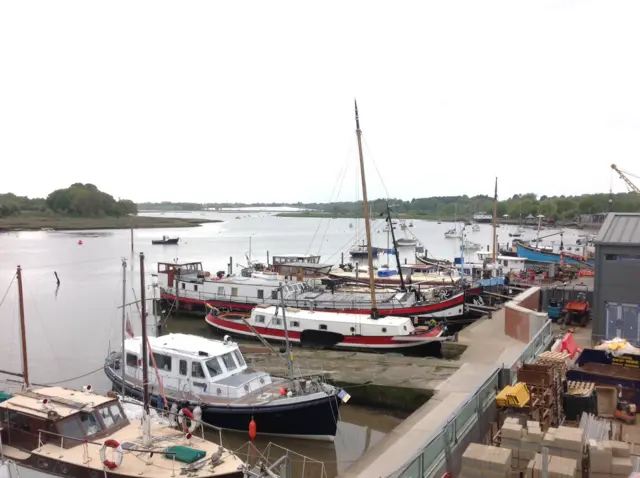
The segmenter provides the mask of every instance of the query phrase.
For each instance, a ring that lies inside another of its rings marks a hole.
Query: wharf
[[[461,363],[430,357],[407,357],[399,355],[333,351],[293,348],[294,374],[303,376],[314,375],[323,375],[332,383],[345,389],[352,397],[350,402],[369,406],[382,407],[410,413],[416,410],[432,397],[435,389],[459,369]],[[270,353],[268,348],[246,346],[242,348],[247,362],[252,366],[276,376],[288,376],[287,366],[282,356]]]

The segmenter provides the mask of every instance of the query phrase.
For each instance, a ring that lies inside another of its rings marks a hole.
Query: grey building
[[[635,344],[640,344],[640,213],[609,213],[595,239],[595,254],[594,301],[592,313],[593,324],[592,339],[596,341],[603,339],[624,338]]]

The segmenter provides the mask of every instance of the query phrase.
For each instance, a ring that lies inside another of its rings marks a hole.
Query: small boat
[[[248,367],[237,344],[226,337],[223,341],[183,334],[171,334],[159,337],[149,337],[149,344],[161,379],[165,397],[170,405],[200,407],[203,421],[219,428],[246,433],[253,419],[260,434],[333,441],[337,430],[338,410],[341,400],[338,396],[340,390],[315,378],[300,380],[277,378],[263,372]],[[126,392],[136,397],[142,397],[142,377],[140,363],[142,344],[141,336],[125,340],[126,357],[124,361],[126,386]],[[118,391],[122,386],[122,353],[118,351],[107,356],[104,368],[105,373]],[[150,385],[157,390],[160,385],[155,374],[149,374]]]
[[[445,238],[461,238],[462,236],[461,232],[456,230],[457,229],[450,229],[444,233]]]
[[[484,212],[479,212],[475,214],[474,213],[473,218],[474,222],[479,223],[492,223],[493,221],[493,216]]]
[[[446,329],[444,325],[440,324],[430,327],[414,327],[411,318],[389,316],[375,319],[368,316],[330,312],[324,312],[287,308],[286,312],[288,337],[291,342],[306,346],[367,352],[399,352],[415,355],[423,355],[434,349],[434,342],[448,340],[443,335]],[[283,341],[285,337],[281,307],[264,305],[255,307],[250,315],[234,313],[221,314],[217,315],[212,308],[206,318],[206,322],[218,331],[243,336],[254,336],[254,330],[265,339],[272,341]]]
[[[364,244],[355,244],[350,248],[349,253],[352,257],[357,258],[368,258],[368,250],[367,245],[363,243]],[[371,249],[374,257],[380,254],[379,248],[373,246]]]
[[[160,240],[152,240],[152,245],[174,245],[178,244],[179,240],[179,237],[171,238],[167,236],[162,236],[164,237]]]
[[[517,233],[509,233],[509,237],[512,237],[517,238],[522,237],[523,234],[519,232],[515,232]]]
[[[414,227],[414,226],[413,222],[409,222],[408,226],[410,227]]]
[[[482,249],[482,245],[481,244],[466,240],[464,242],[464,249],[469,250],[478,250]]]
[[[412,238],[400,238],[396,240],[397,247],[398,246],[416,246],[418,243],[418,239]]]

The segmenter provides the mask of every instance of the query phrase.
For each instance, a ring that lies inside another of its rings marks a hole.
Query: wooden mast
[[[497,235],[496,236],[498,200],[497,195],[498,180],[496,176],[495,181],[494,201],[493,208],[493,226],[492,230],[493,238],[493,251],[492,256],[493,262],[495,265],[496,261]]]
[[[370,224],[370,215],[367,197],[366,180],[362,147],[361,132],[359,122],[359,118],[357,105],[357,101],[354,100],[355,108],[356,131],[357,137],[361,175],[364,213],[365,230],[366,234],[368,257],[368,262],[369,278],[371,298],[371,317],[375,319],[378,317],[378,313],[375,292],[375,280],[373,266],[373,261],[372,246]]]
[[[28,389],[30,386],[28,368],[27,341],[26,340],[26,326],[24,308],[24,306],[22,276],[22,271],[21,266],[18,265],[16,275],[18,284],[19,302],[20,323],[21,331],[21,340],[22,354],[23,370],[24,388]]]

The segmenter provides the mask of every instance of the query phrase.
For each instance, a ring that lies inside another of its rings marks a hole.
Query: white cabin
[[[516,256],[511,256],[497,255],[496,260],[499,266],[501,266],[505,273],[509,273],[511,272],[518,273],[526,269],[525,264],[525,258]],[[485,260],[492,261],[493,256],[491,251],[477,251],[476,253],[480,261],[484,262]]]
[[[225,337],[224,341],[212,340],[197,336],[181,334],[171,334],[159,337],[148,337],[157,368],[164,387],[213,397],[240,398],[263,387],[272,383],[270,375],[263,372],[247,371],[248,367],[236,343],[232,342]],[[125,340],[125,370],[127,375],[141,378],[142,368],[142,337],[137,337]],[[154,370],[149,371],[149,383],[156,388],[159,384]],[[149,366],[153,368],[153,362],[150,355]]]
[[[410,318],[388,316],[377,319],[373,319],[369,316],[358,314],[340,313],[306,310],[294,308],[285,308],[287,327],[289,332],[299,333],[305,330],[313,330],[337,333],[346,336],[354,335],[373,336],[396,336],[409,335],[415,331],[414,327]],[[282,308],[278,306],[258,306],[252,310],[249,322],[252,326],[280,330],[284,330],[282,318]]]

